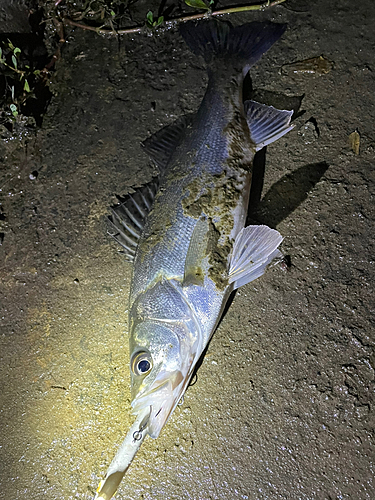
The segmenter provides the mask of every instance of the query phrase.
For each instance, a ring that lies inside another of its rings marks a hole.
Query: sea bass
[[[186,390],[196,365],[217,326],[231,292],[261,276],[269,264],[281,255],[278,248],[283,238],[277,231],[266,226],[245,226],[251,181],[252,163],[255,153],[290,131],[292,111],[280,110],[251,101],[242,102],[243,80],[249,69],[283,34],[285,25],[254,22],[234,28],[228,23],[211,20],[197,25],[187,23],[179,29],[191,51],[205,59],[209,77],[208,89],[196,114],[183,118],[159,132],[143,145],[159,168],[160,176],[130,195],[113,211],[111,219],[116,238],[124,248],[127,258],[134,262],[129,308],[131,390],[133,413],[137,416],[98,490],[96,498],[106,500],[111,498],[145,436],[157,437]]]

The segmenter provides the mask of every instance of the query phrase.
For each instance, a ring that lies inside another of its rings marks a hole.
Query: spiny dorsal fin
[[[282,257],[281,253],[277,248],[283,239],[279,232],[264,225],[250,226],[243,228],[237,236],[235,240],[229,273],[229,284],[234,282],[234,290],[249,283],[259,277],[265,272],[266,268],[274,259],[278,259]]]
[[[256,151],[258,151],[267,145],[275,141],[290,131],[293,127],[290,122],[293,111],[283,110],[278,110],[272,106],[268,106],[250,100],[244,103],[244,109],[252,140],[256,146]]]
[[[142,145],[147,153],[155,162],[161,171],[166,167],[172,154],[176,148],[181,142],[186,132],[187,127],[191,124],[196,114],[189,114],[191,115],[186,115],[178,119],[171,124],[163,128],[144,141]]]
[[[152,206],[158,187],[158,179],[156,178],[150,182],[136,189],[135,193],[126,195],[125,199],[118,205],[110,208],[112,213],[108,218],[112,231],[107,231],[125,250],[125,256],[128,261],[133,261],[140,236],[144,226],[144,221]]]

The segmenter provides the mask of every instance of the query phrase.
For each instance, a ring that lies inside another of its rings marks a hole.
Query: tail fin
[[[286,24],[280,24],[256,22],[248,23],[238,27],[233,27],[229,22],[221,22],[213,19],[208,21],[202,21],[198,24],[191,22],[180,25],[180,32],[189,47],[195,54],[203,56],[208,66],[217,58],[221,58],[241,63],[245,73],[259,60],[282,35],[286,28]]]

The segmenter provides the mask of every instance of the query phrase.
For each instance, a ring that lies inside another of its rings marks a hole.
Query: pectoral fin
[[[245,113],[250,132],[251,139],[256,144],[256,151],[260,150],[265,146],[275,141],[290,131],[293,127],[290,122],[293,111],[283,110],[278,110],[272,106],[268,106],[252,101],[246,101],[244,104]]]
[[[204,280],[204,275],[202,266],[203,260],[206,256],[207,250],[209,226],[209,221],[202,217],[197,222],[191,238],[185,262],[183,286],[196,285],[203,286]]]
[[[264,225],[258,226],[250,226],[243,228],[236,238],[234,245],[229,274],[229,284],[234,283],[234,290],[249,283],[259,277],[264,273],[266,268],[274,259],[281,258],[282,254],[277,248],[283,239],[279,232]]]

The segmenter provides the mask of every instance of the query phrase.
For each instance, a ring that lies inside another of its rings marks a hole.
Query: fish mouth
[[[182,397],[191,378],[189,373],[185,378],[180,371],[176,371],[165,376],[159,374],[154,381],[148,390],[138,394],[131,403],[133,409],[132,413],[137,415],[146,408],[150,406],[150,414],[147,426],[147,433],[153,438],[157,438],[178,403]]]

